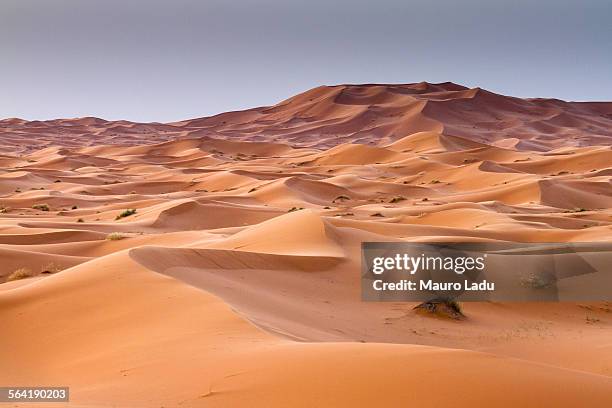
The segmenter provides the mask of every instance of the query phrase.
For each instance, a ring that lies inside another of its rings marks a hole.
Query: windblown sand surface
[[[612,236],[612,103],[571,103],[555,100],[511,98],[454,84],[319,87],[274,106],[169,124],[137,124],[88,118],[33,122],[11,119],[0,121],[0,283],[0,305],[0,386],[70,386],[72,405],[80,407],[328,407],[381,406],[612,407],[612,303],[465,303],[466,320],[456,321],[416,314],[409,303],[365,303],[360,300],[360,244],[365,241],[447,241],[468,240],[536,242],[609,241]],[[22,267],[30,277],[14,280],[13,272]],[[129,208],[136,213],[118,217]]]

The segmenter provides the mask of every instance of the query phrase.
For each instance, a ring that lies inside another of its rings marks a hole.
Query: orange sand
[[[511,98],[454,84],[422,84],[319,87],[273,106],[168,124],[140,124],[88,118],[30,122],[12,118],[0,122],[0,283],[19,267],[29,269],[33,277],[0,284],[0,386],[71,386],[71,405],[81,407],[327,407],[383,406],[612,407],[612,303],[464,303],[467,320],[453,321],[413,314],[413,304],[360,302],[360,245],[362,241],[487,240],[540,242],[607,241],[612,237],[612,104]],[[129,207],[137,213],[115,220]],[[48,211],[31,207],[46,203]]]

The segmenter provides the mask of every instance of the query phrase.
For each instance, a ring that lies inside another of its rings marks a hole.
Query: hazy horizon
[[[136,0],[126,4],[117,0],[103,2],[7,0],[0,7],[0,49],[5,59],[0,68],[0,83],[4,97],[0,99],[0,118],[16,117],[32,120],[89,116],[147,122],[169,122],[266,105],[270,105],[316,86],[352,83],[375,83],[452,82],[517,97],[541,97],[580,101],[612,101],[611,55],[609,43],[612,33],[608,18],[612,13],[612,4],[604,0],[516,2],[511,5],[498,1],[473,0],[459,3],[448,0],[435,2],[388,0],[375,5],[365,1],[337,1],[332,4],[319,0],[306,4],[274,0],[247,0],[229,3],[217,0],[202,2],[186,0],[172,2]]]

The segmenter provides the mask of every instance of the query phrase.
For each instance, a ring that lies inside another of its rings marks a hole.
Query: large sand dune
[[[365,241],[511,241],[534,242],[608,241],[612,238],[612,104],[512,98],[455,84],[422,84],[319,87],[269,107],[168,124],[143,124],[87,118],[29,122],[18,119],[1,120],[0,139],[0,385],[69,385],[74,407],[206,407],[211,406],[312,407],[391,406],[612,407],[612,303],[464,303],[465,320],[457,321],[415,314],[411,303],[370,303],[360,301],[360,244]]]
[[[73,147],[102,144],[137,145],[144,143],[157,143],[169,140],[207,136],[226,137],[232,140],[287,143],[296,146],[330,147],[345,143],[371,144],[381,146],[419,132],[432,132],[486,144],[525,150],[546,151],[566,146],[610,145],[612,136],[612,102],[567,102],[556,99],[533,98],[524,99],[500,95],[478,88],[471,89],[452,83],[431,84],[423,82],[403,85],[387,84],[320,86],[281,102],[276,105],[165,124],[122,121],[107,121],[97,118],[60,119],[44,121],[29,121],[13,118],[0,121],[1,138],[0,143],[4,151],[26,152],[44,147],[57,146]],[[263,143],[252,149],[259,151],[268,147]]]

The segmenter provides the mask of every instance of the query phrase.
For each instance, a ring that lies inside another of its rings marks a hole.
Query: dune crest
[[[459,144],[474,142],[519,150],[549,151],[564,146],[610,145],[612,136],[612,102],[567,102],[556,99],[533,98],[527,99],[501,95],[479,88],[469,88],[448,82],[436,84],[422,82],[413,84],[376,84],[321,86],[292,97],[275,105],[164,124],[121,121],[107,121],[97,118],[60,119],[44,121],[28,121],[15,118],[0,120],[0,145],[4,151],[26,152],[50,146],[78,147],[99,144],[134,145],[164,142],[176,139],[210,137],[235,141],[258,142],[258,150],[271,148],[265,142],[283,142],[293,146],[330,147],[345,143],[355,143],[384,146],[416,133],[431,132],[468,140]],[[219,146],[230,146],[230,142],[218,141]],[[84,134],[91,135],[87,138],[78,137]]]

